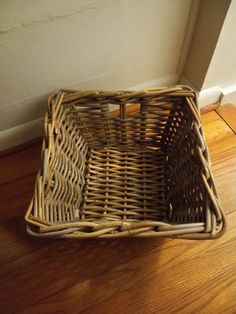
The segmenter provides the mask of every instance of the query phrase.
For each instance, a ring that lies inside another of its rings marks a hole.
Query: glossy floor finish
[[[236,133],[236,109],[231,106],[226,106],[217,110],[206,113],[202,116],[207,142],[209,146],[212,162],[212,166],[221,201],[228,218],[228,229],[226,234],[218,240],[194,241],[150,238],[97,240],[83,240],[35,239],[26,234],[23,216],[33,192],[35,177],[39,165],[40,145],[36,145],[0,158],[0,278],[1,282],[0,299],[0,313],[7,313],[175,313],[236,313]]]

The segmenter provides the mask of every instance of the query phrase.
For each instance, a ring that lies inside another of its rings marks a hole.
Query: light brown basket
[[[219,204],[210,166],[208,151],[205,141],[200,120],[196,93],[187,86],[177,86],[172,88],[160,88],[143,91],[61,91],[49,98],[48,109],[45,119],[45,134],[42,150],[42,162],[37,178],[34,196],[25,217],[28,224],[27,229],[30,234],[40,237],[74,237],[78,238],[140,236],[170,236],[199,239],[214,238],[222,235],[225,229],[225,218]]]

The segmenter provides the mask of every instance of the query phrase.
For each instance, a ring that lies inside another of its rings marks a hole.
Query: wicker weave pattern
[[[115,219],[121,219],[129,221],[142,219],[162,220],[163,214],[167,210],[164,195],[164,182],[163,155],[155,151],[135,150],[123,151],[111,148],[92,149],[88,163],[88,172],[86,178],[86,186],[84,194],[84,204],[82,210],[82,219],[93,221],[98,218]]]
[[[37,178],[34,197],[26,214],[29,234],[42,237],[54,236],[63,237],[110,237],[133,236],[171,236],[193,238],[213,238],[221,235],[225,229],[225,219],[220,207],[211,171],[209,158],[200,120],[196,94],[189,87],[177,86],[172,88],[161,88],[153,90],[133,92],[129,91],[110,92],[102,91],[86,91],[82,92],[62,91],[50,97],[48,109],[45,120],[45,137],[42,150],[42,165]],[[136,112],[130,112],[129,104],[136,104]],[[118,109],[114,112],[110,112],[114,105]]]

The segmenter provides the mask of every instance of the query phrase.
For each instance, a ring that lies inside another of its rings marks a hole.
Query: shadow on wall
[[[1,74],[3,78],[3,83],[0,94],[0,116],[5,117],[0,126],[4,132],[4,148],[14,145],[14,135],[17,140],[22,142],[26,140],[24,131],[20,134],[23,123],[28,123],[43,117],[44,106],[40,104],[40,99],[45,99],[45,95],[61,88],[84,89],[123,89],[138,85],[146,88],[150,84],[165,86],[177,83],[178,77],[177,68],[191,4],[191,0],[178,0],[174,1],[152,0],[134,2],[133,0],[83,0],[79,1],[71,0],[66,2],[61,0],[43,1],[34,1],[24,0],[19,7],[17,0],[3,2],[0,12],[0,50]],[[28,134],[35,137],[33,125],[29,124]],[[13,135],[14,128],[19,127]]]

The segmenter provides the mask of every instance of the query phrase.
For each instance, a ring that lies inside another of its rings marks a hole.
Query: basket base
[[[102,148],[92,148],[87,166],[86,183],[84,189],[84,199],[81,210],[81,219],[90,221],[99,220],[119,220],[132,221],[149,220],[162,221],[166,215],[167,206],[165,199],[164,168],[164,155],[159,151],[147,148],[134,148],[127,150],[115,147],[106,147]]]

